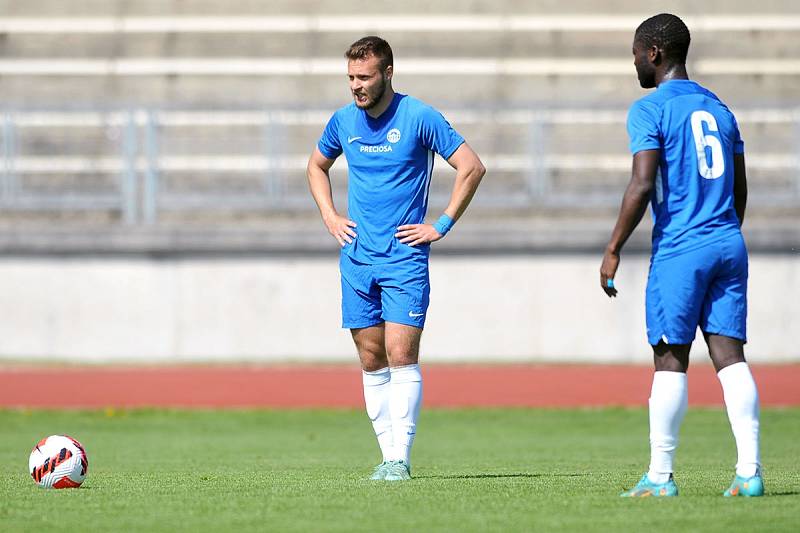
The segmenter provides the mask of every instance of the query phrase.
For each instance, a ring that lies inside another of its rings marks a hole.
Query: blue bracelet
[[[445,236],[453,226],[455,222],[453,219],[446,214],[442,214],[436,223],[433,224],[433,226],[437,231],[440,235]]]

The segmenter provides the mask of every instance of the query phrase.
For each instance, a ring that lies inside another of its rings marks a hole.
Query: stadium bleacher
[[[640,2],[619,0],[599,14],[595,2],[438,2],[434,13],[424,1],[372,7],[369,13],[326,0],[314,2],[153,2],[36,0],[27,2],[0,1],[0,87],[4,103],[0,120],[0,249],[9,252],[109,252],[200,251],[311,252],[331,249],[305,185],[304,162],[332,110],[348,101],[342,49],[365,33],[381,33],[395,48],[395,88],[437,105],[481,155],[490,171],[468,215],[443,248],[511,250],[588,250],[603,246],[631,167],[624,126],[626,107],[640,95],[629,53],[633,28],[651,12]],[[787,0],[760,3],[757,15],[747,3],[712,0],[701,5],[686,1],[669,7],[684,16],[693,34],[689,73],[716,92],[736,111],[747,146],[752,207],[748,219],[748,240],[752,249],[789,250],[800,242],[800,50],[800,4]],[[432,192],[432,207],[439,210],[446,200],[453,174],[440,160]],[[347,167],[341,160],[332,175],[342,206]],[[634,245],[645,249],[648,235],[639,231]]]

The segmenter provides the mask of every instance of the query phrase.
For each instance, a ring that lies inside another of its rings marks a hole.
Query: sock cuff
[[[728,366],[720,370],[717,374],[718,378],[721,380],[725,379],[728,376],[732,376],[744,374],[750,374],[749,365],[745,362],[739,362]]]
[[[687,373],[667,371],[656,371],[653,376],[650,394],[650,399],[657,398],[662,398],[666,396],[680,395],[684,402],[688,399],[688,380]]]
[[[688,381],[687,374],[683,372],[661,371],[656,371],[653,375],[653,383],[666,384],[673,384],[679,386],[687,383]]]
[[[397,367],[390,367],[391,377],[392,382],[399,383],[414,382],[418,382],[422,381],[422,378],[419,364],[414,364]]]
[[[364,386],[379,386],[390,382],[390,378],[391,376],[389,366],[375,371],[368,371],[362,370],[362,379]]]

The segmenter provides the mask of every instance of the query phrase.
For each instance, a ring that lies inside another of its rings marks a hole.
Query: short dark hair
[[[690,40],[690,34],[689,30],[683,21],[674,14],[662,13],[649,18],[640,24],[636,30],[634,40],[648,48],[654,45],[662,50],[666,60],[670,62],[682,64],[686,62]]]
[[[351,44],[345,53],[345,57],[349,60],[359,60],[364,59],[371,55],[379,59],[381,66],[381,70],[385,70],[389,66],[393,66],[393,55],[392,50],[388,42],[381,38],[376,36],[366,36]]]

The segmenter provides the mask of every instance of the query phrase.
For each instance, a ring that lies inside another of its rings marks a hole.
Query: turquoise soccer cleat
[[[646,472],[637,485],[633,488],[620,494],[621,497],[670,497],[678,495],[678,489],[671,474],[668,482],[661,484],[651,483]]]
[[[759,471],[754,476],[747,478],[736,475],[731,485],[723,494],[723,496],[728,497],[742,496],[747,497],[759,497],[764,495],[764,487],[762,478]]]
[[[388,461],[384,461],[378,465],[374,468],[373,472],[369,478],[371,480],[384,480],[387,472],[388,467],[390,463]]]
[[[384,479],[387,481],[394,481],[411,480],[411,472],[410,467],[404,460],[396,460],[394,461],[390,461],[387,466]]]

